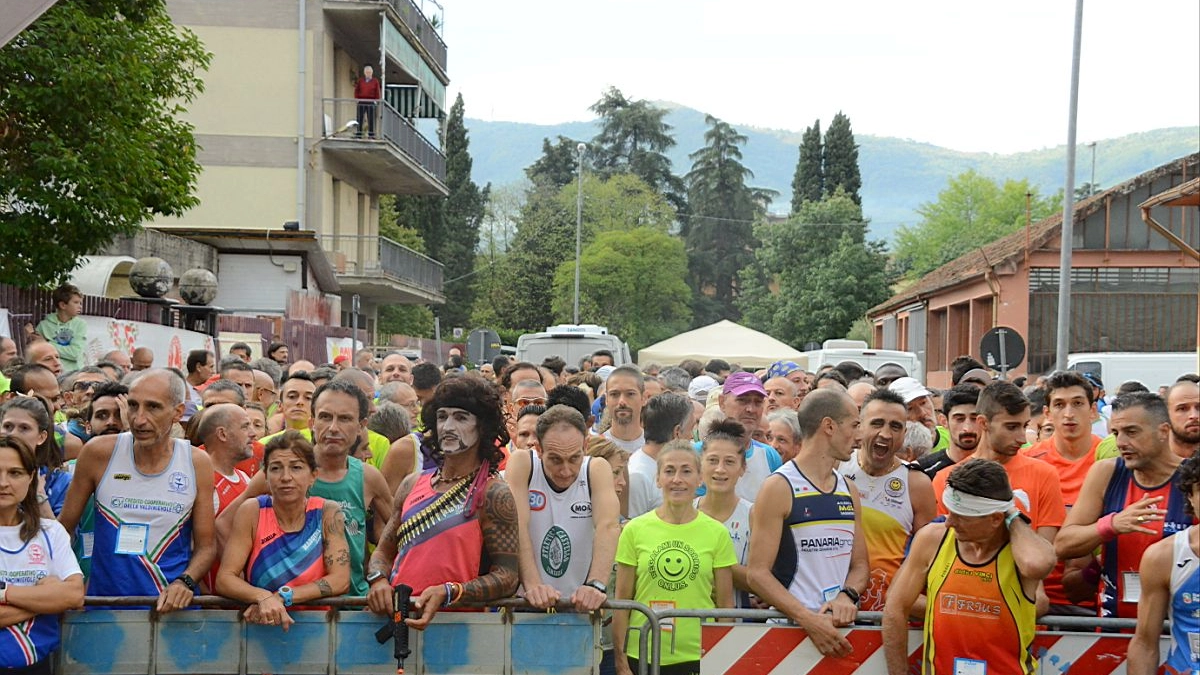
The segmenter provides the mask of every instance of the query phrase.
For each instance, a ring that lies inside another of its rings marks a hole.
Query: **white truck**
[[[871,349],[866,342],[857,340],[835,340],[822,342],[822,349],[803,352],[808,359],[807,368],[808,372],[815,372],[825,365],[835,366],[845,361],[857,363],[870,373],[874,373],[880,366],[891,364],[898,365],[904,368],[910,376],[924,382],[923,365],[915,353],[893,350]]]
[[[1198,352],[1100,352],[1068,354],[1068,369],[1096,375],[1103,382],[1107,392],[1114,393],[1121,384],[1128,381],[1138,381],[1154,392],[1158,387],[1173,384],[1181,374],[1198,372]]]
[[[578,366],[581,359],[599,350],[607,350],[613,354],[614,365],[619,366],[633,363],[628,347],[619,337],[609,334],[606,327],[592,324],[562,324],[548,327],[544,332],[523,334],[519,337],[516,349],[516,360],[541,364],[545,358],[556,355],[562,358],[568,365]]]

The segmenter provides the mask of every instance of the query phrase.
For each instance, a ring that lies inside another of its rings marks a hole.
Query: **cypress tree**
[[[822,142],[819,118],[813,125],[805,130],[799,150],[799,158],[792,184],[792,192],[791,213],[798,213],[804,201],[819,202],[824,194],[824,171],[822,163]]]
[[[833,195],[840,186],[856,204],[861,205],[861,177],[858,161],[858,147],[855,142],[849,118],[839,111],[833,119],[825,135],[824,144],[824,195]]]

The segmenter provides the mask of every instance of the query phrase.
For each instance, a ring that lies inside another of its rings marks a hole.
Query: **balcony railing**
[[[447,73],[447,48],[444,42],[431,23],[412,0],[374,0],[382,4],[387,4],[398,14],[405,27],[419,42],[442,73]],[[352,0],[357,3],[362,0]]]
[[[443,267],[441,263],[385,237],[380,236],[319,234],[321,244],[337,274],[362,277],[381,276],[439,294],[443,292]]]
[[[323,137],[335,137],[339,140],[357,140],[366,143],[386,142],[410,158],[440,181],[444,183],[446,175],[446,160],[444,154],[424,137],[411,122],[384,100],[362,101],[356,99],[328,98],[322,100],[325,119]]]

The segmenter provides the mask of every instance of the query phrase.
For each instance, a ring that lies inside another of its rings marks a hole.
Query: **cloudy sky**
[[[939,0],[731,1],[695,0],[438,0],[444,8],[444,36],[449,48],[450,97],[462,91],[470,118],[549,124],[593,118],[587,109],[607,86],[616,86],[630,97],[675,102],[713,114],[733,124],[800,130],[819,117],[825,124],[840,109],[849,115],[856,133],[907,138],[965,151],[1014,152],[1064,144],[1066,140],[1074,6],[1070,0],[1009,0],[1003,3]],[[1089,0],[1084,9],[1078,140],[1082,143],[1156,128],[1200,124],[1200,3],[1195,0]],[[439,12],[430,0],[413,0],[430,14]]]

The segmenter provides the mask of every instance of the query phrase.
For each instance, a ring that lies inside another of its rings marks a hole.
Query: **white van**
[[[924,381],[923,365],[915,353],[902,351],[879,349],[871,349],[866,342],[855,340],[826,340],[822,345],[822,349],[803,352],[808,360],[807,371],[815,372],[825,365],[835,366],[845,361],[850,361],[860,365],[869,372],[873,373],[882,366],[890,364],[898,365],[905,369],[911,377]]]
[[[1198,372],[1198,356],[1196,352],[1104,352],[1068,354],[1068,369],[1097,375],[1103,383],[1107,392],[1114,393],[1121,383],[1129,381],[1138,381],[1152,391],[1157,391],[1158,387],[1173,384],[1181,374]]]
[[[570,366],[578,366],[581,359],[599,350],[609,350],[613,355],[615,366],[627,365],[633,362],[627,345],[617,336],[609,334],[606,327],[590,324],[577,325],[566,324],[547,327],[545,332],[524,334],[519,337],[516,349],[516,360],[537,364],[541,364],[547,357],[558,355]]]

